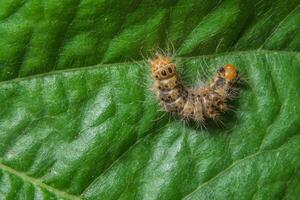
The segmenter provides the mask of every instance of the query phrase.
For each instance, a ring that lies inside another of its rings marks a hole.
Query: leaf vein
[[[294,12],[300,7],[300,4],[298,4],[295,8],[284,17],[273,30],[271,33],[265,40],[259,48],[260,49],[264,48],[263,47],[266,43],[276,32],[279,28],[282,23],[284,23],[285,20]]]
[[[22,172],[20,172],[0,162],[0,169],[16,176],[27,182],[31,183],[31,184],[47,190],[58,196],[68,199],[73,200],[80,200],[81,198],[72,194],[60,190],[53,187],[42,182],[42,180],[28,176],[28,175]]]
[[[189,193],[184,197],[181,199],[188,199],[188,197],[192,196],[192,194],[196,193],[198,191],[206,185],[207,185],[214,180],[221,176],[232,168],[239,164],[240,163],[244,161],[252,158],[261,154],[269,152],[278,151],[278,149],[270,149],[272,150],[268,150],[258,151],[252,154],[241,159],[237,160],[234,162],[229,166],[222,171],[218,173],[214,176],[208,180],[198,186],[196,189]]]

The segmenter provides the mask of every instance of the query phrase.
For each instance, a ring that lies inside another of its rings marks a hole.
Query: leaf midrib
[[[15,82],[36,78],[40,78],[51,75],[55,75],[63,73],[74,72],[84,70],[90,70],[100,68],[104,68],[116,66],[135,64],[141,64],[146,63],[146,60],[134,60],[130,62],[124,62],[114,63],[104,64],[100,63],[95,65],[72,68],[67,69],[59,70],[43,73],[22,77],[18,77],[13,79],[2,81],[0,81],[0,85]],[[180,56],[173,56],[180,59],[209,58],[211,58],[236,54],[241,55],[250,53],[254,53],[265,54],[263,53],[272,54],[284,54],[292,56],[300,56],[300,52],[286,51],[268,50],[260,49],[256,49],[254,50],[242,51],[238,51],[224,52],[204,55],[196,56],[186,56],[188,57]]]

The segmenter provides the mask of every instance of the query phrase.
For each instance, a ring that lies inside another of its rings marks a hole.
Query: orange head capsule
[[[231,81],[237,78],[238,76],[238,72],[237,68],[233,65],[231,64],[227,64],[226,66],[221,68],[219,71],[224,77],[227,81]]]

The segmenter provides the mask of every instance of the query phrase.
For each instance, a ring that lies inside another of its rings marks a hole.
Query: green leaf
[[[236,106],[237,112],[225,119],[226,129],[211,125],[205,130],[200,130],[163,114],[149,89],[151,81],[147,68],[141,63],[134,64],[130,63],[96,66],[76,70],[60,71],[49,74],[5,82],[0,85],[1,118],[0,145],[2,194],[9,195],[46,195],[44,190],[51,194],[67,198],[64,192],[78,197],[82,194],[85,199],[178,199],[182,198],[207,199],[257,198],[272,199],[279,196],[287,198],[299,193],[299,174],[300,136],[298,132],[300,125],[299,105],[300,93],[296,85],[300,84],[299,53],[245,52],[220,55],[189,58],[181,60],[182,66],[190,68],[190,75],[198,72],[203,76],[191,78],[203,79],[205,74],[215,71],[223,63],[234,63],[248,79],[248,86],[242,89],[242,94]]]
[[[142,54],[150,56],[158,47],[165,49],[173,44],[178,56],[196,56],[236,50],[262,49],[296,51],[300,51],[300,0],[277,0],[271,1],[249,0],[176,0],[149,1],[133,0],[128,1],[112,0],[47,0],[42,3],[38,0],[0,0],[0,80],[5,80],[69,68],[78,68],[103,63],[113,63],[141,59]]]
[[[296,199],[300,194],[300,104],[299,100],[300,68],[300,5],[299,0],[252,1],[238,0],[215,1],[179,0],[148,1],[134,0],[129,1],[111,0],[44,0],[0,0],[0,199],[102,199],[260,199]],[[195,86],[211,77],[220,66],[231,63],[237,66],[246,82],[241,88],[241,97],[233,103],[236,111],[223,114],[225,128],[213,123],[206,123],[206,128],[202,129],[166,114],[161,108],[150,90],[152,81],[147,64],[142,55],[151,56],[158,47],[168,51],[176,50],[175,60],[186,82]]]

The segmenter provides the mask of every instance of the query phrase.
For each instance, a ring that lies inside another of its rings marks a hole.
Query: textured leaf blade
[[[134,0],[123,2],[116,0],[87,0],[83,1],[75,0],[58,0],[46,1],[42,4],[36,0],[1,0],[0,5],[0,80],[8,80],[19,77],[23,77],[63,69],[84,67],[102,63],[113,63],[141,59],[142,55],[148,55],[159,47],[165,49],[173,44],[179,56],[196,56],[238,50],[263,49],[298,51],[300,46],[299,35],[299,0],[254,1],[236,0],[205,0],[198,1],[194,0],[164,1],[144,1]]]
[[[1,172],[7,176],[17,176],[18,184],[13,184],[6,189],[2,186],[2,195],[6,197],[16,198],[18,191],[28,190],[28,195],[35,196],[37,190],[26,189],[28,184],[49,192],[55,198],[72,198],[95,199],[136,199],[171,199],[213,197],[217,199],[239,194],[241,198],[247,199],[254,195],[258,198],[263,197],[270,198],[264,194],[279,195],[288,199],[299,193],[298,185],[299,153],[299,136],[298,131],[300,126],[299,105],[300,92],[293,85],[300,85],[299,69],[300,59],[297,53],[254,52],[227,54],[216,56],[186,58],[178,60],[188,82],[192,83],[214,73],[218,67],[227,63],[235,64],[248,80],[248,85],[242,88],[241,98],[236,102],[237,112],[225,116],[227,128],[223,129],[211,124],[206,131],[185,125],[176,119],[167,116],[159,110],[159,106],[149,89],[151,80],[147,67],[142,63],[128,63],[109,65],[103,65],[80,69],[63,71],[4,82],[0,86],[1,114],[0,141]],[[260,180],[257,188],[247,188],[255,186],[259,176]],[[6,183],[7,179],[1,178],[2,185]],[[269,181],[275,183],[263,188]],[[7,168],[17,172],[13,174]],[[228,186],[227,190],[223,190],[223,186]],[[20,173],[30,178],[25,179]]]

